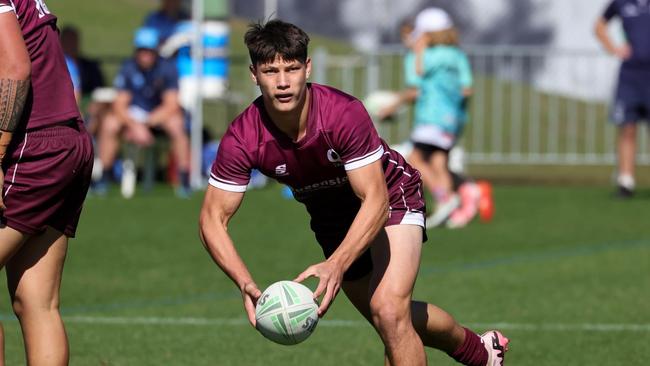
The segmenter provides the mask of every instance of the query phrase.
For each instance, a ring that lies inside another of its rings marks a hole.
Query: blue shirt
[[[174,62],[159,58],[152,69],[148,70],[142,70],[136,63],[134,59],[129,59],[123,63],[119,72],[115,79],[114,86],[121,91],[127,91],[132,95],[131,105],[135,105],[147,111],[151,111],[162,103],[162,96],[166,90],[178,90],[178,77],[176,68]]]
[[[72,81],[75,92],[81,92],[81,82],[80,71],[77,65],[74,60],[66,55],[65,58],[66,65]]]
[[[608,21],[616,16],[621,18],[626,38],[632,50],[632,54],[630,59],[624,61],[622,67],[627,69],[644,68],[650,68],[650,1],[646,0],[613,0],[606,9],[602,17]]]
[[[463,105],[464,97],[462,93],[464,88],[470,88],[472,84],[472,75],[469,62],[464,52],[455,46],[436,46],[425,49],[423,57],[423,75],[418,75],[416,71],[416,58],[414,53],[410,52],[405,56],[405,76],[407,86],[419,89],[419,94],[415,104],[415,125],[434,124],[446,132],[456,135],[460,132],[466,121],[466,113]]]

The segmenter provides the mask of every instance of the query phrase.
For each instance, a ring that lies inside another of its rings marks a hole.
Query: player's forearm
[[[252,277],[246,266],[236,250],[231,238],[228,234],[225,225],[215,224],[215,221],[206,216],[202,215],[200,225],[200,237],[203,244],[213,260],[232,281],[241,289],[248,283],[253,282]]]
[[[616,47],[609,36],[607,26],[607,22],[601,18],[596,23],[594,30],[596,36],[599,41],[608,53],[612,54],[616,54]]]
[[[20,121],[28,95],[30,86],[29,74],[25,75],[20,75],[25,78],[17,80],[6,78],[0,78],[0,162],[4,158],[7,148],[11,141],[12,136]]]
[[[384,191],[375,194],[364,199],[360,208],[347,234],[341,244],[328,260],[340,263],[345,269],[349,268],[351,264],[365,252],[384,225],[388,217],[388,198]]]
[[[180,111],[180,107],[176,105],[166,105],[164,104],[151,111],[148,117],[148,122],[153,124],[157,124],[162,123],[168,119],[172,115]]]

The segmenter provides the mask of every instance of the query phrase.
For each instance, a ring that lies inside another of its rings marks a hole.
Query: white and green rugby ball
[[[279,281],[269,286],[262,294],[258,300],[256,307],[256,319],[258,331],[268,339],[277,343],[285,345],[293,345],[302,342],[312,334],[318,322],[318,305],[313,297],[313,292],[307,287],[299,283],[291,281]]]

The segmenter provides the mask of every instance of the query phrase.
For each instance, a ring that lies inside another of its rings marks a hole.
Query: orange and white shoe
[[[505,354],[508,349],[509,339],[503,336],[499,331],[495,330],[491,330],[481,335],[481,339],[488,353],[488,361],[486,366],[503,366],[504,364]]]

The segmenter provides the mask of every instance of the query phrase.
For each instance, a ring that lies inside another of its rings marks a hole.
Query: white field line
[[[169,325],[192,326],[243,326],[248,325],[248,320],[241,318],[206,318],[184,317],[113,317],[91,316],[64,316],[64,323],[112,325]],[[550,323],[544,324],[522,323],[472,323],[464,325],[474,328],[483,329],[493,329],[527,331],[535,332],[540,331],[546,331],[550,332],[561,331],[596,332],[609,332],[613,331],[626,332],[650,332],[650,324],[637,324],[629,323],[625,324],[607,323]],[[364,326],[368,323],[358,320],[326,319],[319,322],[320,327],[337,327],[350,328]]]

